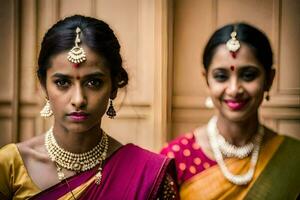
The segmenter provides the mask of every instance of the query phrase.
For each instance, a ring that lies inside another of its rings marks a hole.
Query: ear
[[[268,77],[268,78],[265,83],[265,91],[269,91],[273,83],[276,72],[276,70],[272,68]]]
[[[118,89],[116,86],[114,89],[113,87],[110,95],[110,99],[114,100],[115,99],[117,95]]]
[[[207,86],[209,86],[207,75],[208,77],[208,75],[207,71],[204,69],[203,68],[201,72],[203,77],[205,78]]]

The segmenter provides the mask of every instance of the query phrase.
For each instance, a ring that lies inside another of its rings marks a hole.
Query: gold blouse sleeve
[[[23,163],[23,161],[17,148],[16,144],[9,144],[0,149],[0,192],[9,199],[26,199],[30,197],[39,192],[39,190],[29,177],[26,169]]]

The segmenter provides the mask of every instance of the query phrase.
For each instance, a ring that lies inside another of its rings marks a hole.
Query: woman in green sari
[[[268,92],[274,79],[275,71],[272,67],[273,63],[273,57],[270,44],[265,34],[254,27],[243,23],[227,25],[219,29],[212,35],[205,48],[203,56],[204,73],[212,101],[217,111],[216,115],[205,126],[197,128],[190,133],[185,134],[172,141],[162,150],[162,154],[175,158],[180,188],[180,195],[182,199],[263,199],[296,199],[300,192],[300,141],[278,134],[264,126],[259,119],[258,110],[264,98],[268,101],[270,97]]]

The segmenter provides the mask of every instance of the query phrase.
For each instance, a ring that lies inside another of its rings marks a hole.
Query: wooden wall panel
[[[280,67],[278,71],[279,77],[279,92],[286,94],[298,94],[298,104],[300,104],[299,93],[300,95],[300,61],[299,57],[300,47],[300,42],[299,38],[300,34],[300,1],[287,0],[282,1],[281,14],[281,19],[280,24],[281,24],[279,53],[280,57],[279,56]]]
[[[292,137],[300,139],[299,138],[300,123],[300,119],[299,118],[296,120],[289,120],[291,119],[284,120],[280,120],[278,125],[278,129],[279,133],[284,135],[288,135]]]
[[[206,41],[213,28],[214,15],[212,15],[213,7],[212,1],[208,0],[189,0],[185,1],[176,1],[174,8],[174,77],[176,77],[173,81],[174,88],[173,89],[173,94],[175,97],[180,96],[203,96],[205,93],[206,84],[203,80],[201,74],[203,45]]]
[[[12,124],[11,119],[7,118],[0,117],[0,131],[1,129],[0,138],[0,147],[1,147],[6,144],[11,143],[9,142],[13,141],[12,128],[11,130]]]
[[[217,6],[216,10],[217,14],[217,26],[221,26],[225,24],[235,22],[239,22],[243,21],[254,25],[259,27],[266,33],[270,36],[272,36],[272,31],[274,30],[274,26],[273,21],[277,19],[273,18],[276,17],[274,12],[276,0],[263,0],[265,1],[255,0],[250,1],[246,0],[228,0],[224,1],[220,0],[217,0]]]
[[[2,30],[0,34],[0,42],[3,48],[1,48],[0,53],[0,71],[1,69],[0,78],[0,125],[1,123],[0,145],[2,145],[12,141],[17,141],[17,133],[18,127],[14,125],[18,123],[17,112],[18,114],[18,96],[17,92],[19,83],[18,79],[19,71],[19,64],[17,56],[19,55],[19,48],[18,50],[19,42],[19,31],[18,26],[19,22],[18,5],[18,1],[1,0],[0,15],[0,21]]]
[[[94,8],[94,0],[60,0],[58,1],[59,5],[58,10],[59,16],[60,18],[64,18],[64,17],[76,14],[86,15],[89,16],[93,14]]]
[[[23,117],[21,122],[20,123],[20,136],[19,140],[22,141],[24,141],[31,138],[35,136],[35,123],[34,118],[27,118]]]
[[[20,69],[20,86],[19,90],[20,94],[20,100],[23,102],[36,102],[36,78],[35,74],[37,63],[36,57],[37,55],[37,34],[36,36],[37,31],[36,22],[37,18],[36,13],[36,0],[27,0],[22,2],[21,6],[21,10],[20,31],[20,55],[19,59]]]
[[[1,69],[0,77],[0,103],[7,102],[11,100],[13,95],[13,71],[15,50],[15,42],[14,38],[15,34],[15,18],[14,5],[15,7],[14,1],[1,0],[0,19],[1,28],[0,35],[0,43],[2,47],[0,55],[0,71]]]

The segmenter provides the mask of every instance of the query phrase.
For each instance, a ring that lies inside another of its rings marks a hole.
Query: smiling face
[[[99,125],[101,122],[101,118],[106,111],[109,98],[112,96],[112,84],[109,67],[107,67],[104,59],[85,46],[82,46],[86,53],[87,60],[79,65],[78,67],[74,67],[72,63],[67,60],[68,52],[64,52],[54,56],[51,60],[51,66],[47,71],[46,86],[45,90],[50,101],[51,107],[53,111],[55,119],[55,124],[73,132],[79,132],[86,131],[95,126]]]
[[[223,117],[231,121],[243,121],[251,119],[253,117],[257,117],[258,108],[263,100],[264,92],[270,86],[266,86],[266,76],[264,68],[258,61],[249,47],[244,44],[239,50],[235,58],[230,55],[230,52],[225,45],[221,45],[217,48],[210,65],[206,74],[207,81],[211,97],[215,105],[219,112],[220,117]]]

